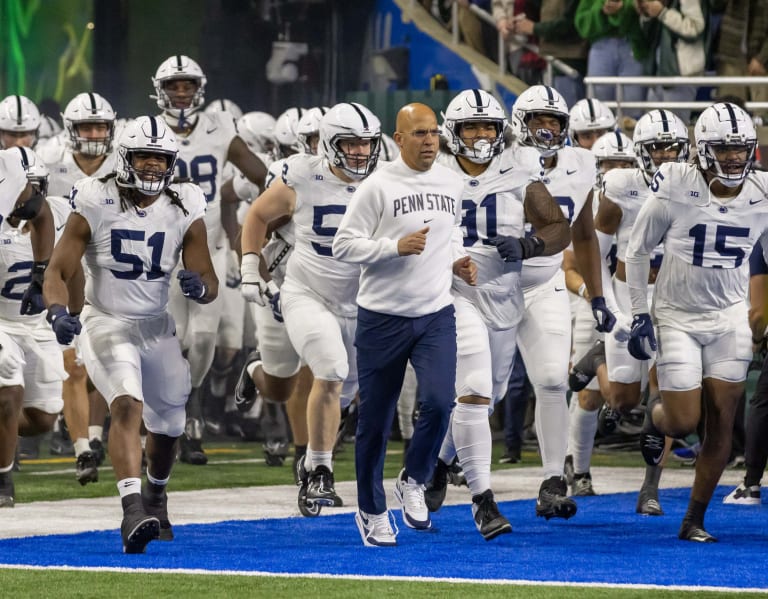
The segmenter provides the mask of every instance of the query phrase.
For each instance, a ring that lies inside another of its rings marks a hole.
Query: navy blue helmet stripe
[[[589,111],[589,120],[591,121],[595,121],[595,117],[596,117],[593,99],[589,98],[588,100],[587,98],[587,104]]]
[[[731,103],[724,103],[731,123],[731,131],[734,135],[738,133],[738,128],[736,116],[735,112]]]
[[[663,129],[664,132],[669,132],[670,128],[670,125],[668,116],[665,110],[663,110],[663,109],[659,111],[661,116]]]
[[[478,113],[483,113],[482,98],[482,97],[479,90],[477,89],[473,89],[472,91],[475,97],[475,101]]]
[[[150,116],[151,133],[150,137],[154,140],[158,137],[158,129],[157,124],[156,117],[152,116]]]
[[[358,114],[360,117],[362,121],[363,127],[363,129],[368,129],[369,125],[367,119],[365,115],[355,103],[350,103],[350,104]]]
[[[176,58],[176,63],[177,61],[176,67],[178,71],[182,71],[183,70],[182,59],[181,55],[177,55]]]
[[[16,98],[17,110],[17,125],[21,125],[22,123],[22,107],[21,98],[18,94],[14,97]]]
[[[553,105],[555,104],[555,100],[553,90],[552,88],[548,86],[544,86],[547,94],[547,101],[549,105]]]
[[[621,133],[618,131],[614,131],[616,137],[618,149],[619,151],[623,151],[625,150]]]
[[[91,108],[90,109],[92,114],[95,114],[97,111],[97,106],[94,94],[90,92],[88,94],[90,101]]]

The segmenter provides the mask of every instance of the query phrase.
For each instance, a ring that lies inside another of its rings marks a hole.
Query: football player
[[[0,148],[5,149],[17,146],[32,148],[37,144],[38,132],[41,122],[41,117],[38,108],[29,98],[19,95],[11,95],[0,101]]]

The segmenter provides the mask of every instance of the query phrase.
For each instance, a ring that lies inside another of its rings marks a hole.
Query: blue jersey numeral
[[[715,232],[715,236],[714,251],[724,257],[730,257],[734,259],[734,268],[740,267],[746,255],[744,250],[739,247],[727,247],[727,237],[735,237],[748,238],[750,233],[750,228],[722,225],[717,225]],[[707,224],[699,224],[692,227],[689,231],[689,235],[694,240],[692,265],[696,266],[704,266],[704,256],[706,248],[706,240]],[[721,265],[717,264],[710,266],[714,268],[721,268]]]
[[[164,276],[161,266],[162,255],[165,236],[165,232],[156,232],[148,238],[147,245],[152,249],[151,256],[151,263],[149,271],[144,271],[144,261],[138,255],[124,252],[122,246],[124,240],[135,241],[145,241],[145,231],[121,229],[113,229],[111,233],[111,254],[116,262],[133,266],[131,271],[118,271],[110,269],[116,278],[130,280],[136,280],[145,272],[147,280],[153,280]]]
[[[483,235],[483,244],[488,245],[487,239],[497,237],[497,195],[494,193],[485,196],[479,205],[474,201],[469,199],[462,200],[462,209],[463,213],[461,225],[466,231],[463,242],[464,247],[473,246]],[[478,210],[482,208],[485,212],[485,231],[479,231],[478,226]]]
[[[12,264],[8,269],[8,273],[19,273],[19,276],[13,277],[8,279],[3,287],[0,291],[0,296],[10,300],[20,301],[23,297],[24,292],[32,281],[31,270],[33,265],[33,261],[23,261]]]
[[[332,256],[332,249],[330,244],[338,229],[337,227],[333,227],[323,226],[323,222],[326,216],[333,215],[343,215],[346,210],[346,206],[342,205],[327,205],[323,206],[315,206],[313,214],[313,224],[312,229],[317,235],[331,238],[328,245],[323,244],[313,241],[311,243],[312,247],[319,255],[326,256]]]
[[[211,155],[196,156],[188,165],[183,159],[177,158],[176,168],[179,178],[191,178],[196,184],[200,186],[204,193],[206,202],[210,203],[214,199],[217,189],[216,183],[217,169],[217,161],[215,157]]]

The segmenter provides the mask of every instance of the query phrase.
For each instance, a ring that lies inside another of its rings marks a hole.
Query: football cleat
[[[258,350],[253,350],[247,357],[243,366],[235,388],[235,404],[238,410],[243,413],[250,411],[254,405],[258,397],[258,392],[255,384],[247,369],[252,364],[261,362],[260,354]]]
[[[478,495],[472,497],[472,512],[476,527],[486,541],[490,541],[500,535],[512,532],[512,528],[509,522],[500,512],[497,504],[494,499],[493,492],[489,489]]]
[[[92,450],[82,452],[77,458],[76,463],[76,479],[83,486],[90,482],[98,482],[98,459]]]
[[[97,466],[101,466],[106,456],[106,452],[105,448],[101,439],[97,438],[94,438],[89,441],[89,446],[91,451],[95,456],[97,460]]]
[[[543,517],[548,520],[554,517],[559,518],[568,519],[575,515],[577,511],[577,506],[575,502],[567,496],[567,485],[564,477],[554,476],[542,481],[536,503],[536,516]]]
[[[601,436],[607,436],[616,432],[621,419],[621,415],[619,411],[612,408],[606,403],[600,409],[598,415],[598,431]]]
[[[658,496],[658,488],[647,486],[643,486],[639,493],[636,508],[636,513],[643,515],[654,516],[659,516],[664,515]]]
[[[343,502],[336,492],[334,486],[334,474],[325,466],[321,465],[308,473],[308,482],[306,499],[308,503],[329,507],[343,507]]]
[[[12,475],[9,471],[4,473],[0,473],[0,508],[14,507],[15,491]]]
[[[441,507],[445,499],[447,491],[449,466],[438,457],[437,464],[434,470],[433,477],[426,487],[424,494],[427,507],[430,512],[437,512]]]
[[[208,463],[208,458],[203,449],[200,439],[191,439],[185,432],[179,439],[179,458],[181,462],[193,465],[204,465]]]
[[[664,453],[665,437],[655,427],[652,420],[652,413],[653,407],[658,401],[658,399],[653,400],[649,399],[646,405],[645,412],[640,441],[641,452],[647,465],[652,466],[658,465],[661,461]]]
[[[596,496],[592,483],[591,473],[587,472],[582,474],[574,474],[574,479],[572,485],[572,496]]]
[[[266,465],[275,467],[283,465],[288,454],[289,448],[288,443],[276,440],[264,442],[263,447]]]
[[[719,541],[715,537],[711,535],[704,529],[702,525],[695,524],[689,521],[684,520],[679,531],[678,536],[679,539],[701,543],[713,543]]]
[[[740,505],[761,505],[761,489],[760,485],[755,485],[747,487],[744,483],[742,483],[737,487],[723,499],[723,504]]]
[[[144,553],[147,544],[152,541],[159,538],[160,523],[156,517],[148,515],[139,511],[134,512],[127,512],[124,516],[121,525],[121,532],[123,543],[123,551],[127,554],[137,554]]]
[[[142,487],[141,496],[142,504],[147,515],[157,518],[159,522],[159,533],[157,539],[163,541],[171,541],[174,537],[171,523],[170,523],[167,510],[167,494],[164,488],[160,495],[150,490],[148,484],[145,483]]]

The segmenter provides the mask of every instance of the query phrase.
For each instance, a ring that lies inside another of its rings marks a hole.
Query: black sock
[[[641,488],[646,488],[653,489],[658,491],[659,482],[662,471],[662,467],[658,466],[653,466],[647,465],[645,471],[645,477]]]
[[[759,486],[762,477],[763,471],[762,469],[747,466],[744,481],[745,487]]]
[[[691,498],[684,519],[683,520],[703,527],[704,518],[705,512],[709,504],[692,499]]]

